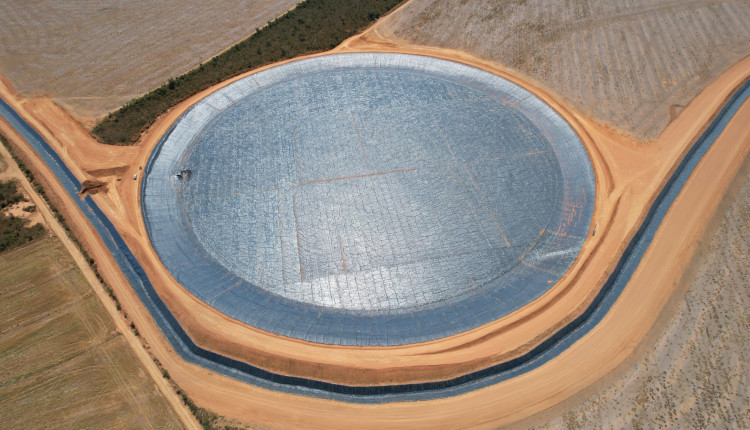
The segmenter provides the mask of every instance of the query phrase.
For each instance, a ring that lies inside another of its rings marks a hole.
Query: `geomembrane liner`
[[[96,230],[142,302],[177,353],[186,361],[250,384],[283,392],[356,403],[381,403],[444,398],[473,391],[514,377],[534,369],[560,354],[592,329],[603,319],[634,273],[668,210],[694,169],[750,94],[750,81],[746,80],[733,94],[687,152],[656,197],[643,222],[636,232],[599,292],[584,311],[534,348],[517,358],[453,378],[422,383],[364,386],[351,386],[273,373],[201,348],[193,342],[159,297],[141,266],[112,224],[89,195],[84,199],[77,199],[81,184],[45,140],[0,98],[0,114],[26,141],[45,163]]]
[[[198,298],[231,317],[267,331],[314,342],[344,345],[396,345],[437,339],[488,323],[528,304],[554,284],[573,263],[587,235],[594,204],[594,175],[585,149],[569,125],[547,105],[523,88],[490,73],[449,61],[403,54],[339,54],[291,62],[251,75],[208,96],[182,116],[154,152],[145,173],[142,194],[143,213],[154,248],[175,278]]]

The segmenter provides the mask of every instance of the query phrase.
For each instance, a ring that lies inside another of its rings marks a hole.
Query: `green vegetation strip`
[[[128,317],[111,287],[105,282],[98,270],[95,260],[91,258],[71,230],[62,215],[48,198],[43,188],[36,180],[34,175],[17,154],[5,136],[0,133],[0,142],[9,152],[21,171],[27,178],[36,192],[43,198],[57,220],[65,230],[68,236],[74,243],[87,261],[106,292],[114,302],[118,311],[128,320]],[[204,429],[217,429],[221,428],[217,421],[225,419],[206,409],[196,406],[193,402],[170,377],[167,371],[157,359],[152,356],[153,361],[157,364],[164,378],[170,381],[171,386],[198,420]],[[18,201],[24,197],[16,192],[15,182],[0,182],[0,204],[9,201]],[[0,219],[0,252],[14,248],[24,243],[30,242],[44,235],[45,229],[39,224],[32,226],[34,237],[10,247],[4,248],[3,244],[6,227],[4,220]],[[17,220],[23,223],[9,225],[8,229],[12,234],[25,236],[29,233],[17,232],[23,230],[32,230],[24,227],[26,220]],[[140,338],[140,333],[135,325],[131,320],[130,327],[134,334]],[[233,427],[224,425],[223,429],[232,429]],[[40,230],[37,236],[36,229]]]
[[[45,235],[45,228],[40,224],[36,224],[32,226],[28,226],[28,220],[24,218],[18,218],[7,212],[7,209],[18,203],[27,202],[23,195],[18,189],[18,183],[13,180],[0,181],[0,252],[7,251],[30,242]],[[32,205],[28,205],[22,209],[26,212],[34,212],[36,208]],[[0,165],[5,171],[5,161],[0,158]]]
[[[45,235],[45,228],[40,224],[36,224],[32,226],[28,226],[28,221],[23,218],[18,218],[6,213],[4,213],[5,209],[19,202],[27,201],[17,189],[18,184],[14,181],[0,181],[0,252],[12,249],[30,242]],[[32,205],[25,211],[30,212],[35,209]]]
[[[172,78],[165,85],[129,102],[117,111],[109,115],[92,129],[92,135],[101,142],[114,145],[129,145],[135,143],[139,137],[160,115],[187,98],[219,82],[261,66],[307,54],[325,51],[334,48],[347,38],[363,30],[373,22],[399,4],[403,0],[305,0],[291,10],[208,62],[176,78]]]
[[[37,182],[33,173],[18,156],[6,137],[0,134],[0,142],[8,151],[15,162],[34,188],[34,191],[42,197],[59,223],[65,230],[68,236],[77,247],[89,264],[100,282],[109,296],[115,303],[119,312],[121,309],[121,305],[110,286],[104,280],[99,272],[94,259],[90,257],[80,242],[73,233],[62,215],[52,203],[45,192],[44,188]]]
[[[0,133],[0,142],[9,152],[21,171],[27,178],[36,192],[43,198],[57,220],[65,230],[68,236],[77,247],[87,261],[106,292],[114,302],[118,311],[122,314],[127,321],[128,317],[111,287],[105,282],[98,270],[95,260],[91,258],[71,230],[62,215],[52,203],[46,194],[43,187],[37,182],[34,175],[17,154],[5,136]],[[152,359],[161,371],[163,378],[169,381],[171,386],[196,418],[205,430],[217,429],[232,430],[236,427],[221,424],[220,421],[227,421],[226,419],[206,409],[197,406],[170,377],[167,371],[158,360],[149,353]],[[32,237],[28,242],[44,235],[44,228],[38,224],[33,227],[40,230],[39,236]],[[11,190],[4,185],[0,185],[1,200],[5,201],[6,189]],[[136,325],[131,320],[130,328],[137,337],[141,337]],[[8,201],[17,199],[15,192],[16,188],[12,187],[13,193],[8,192]],[[5,226],[0,219],[0,234],[4,234]],[[10,230],[20,230],[19,224],[10,225]],[[12,247],[4,248],[0,247],[0,252],[11,249]],[[20,198],[24,197],[19,194]]]

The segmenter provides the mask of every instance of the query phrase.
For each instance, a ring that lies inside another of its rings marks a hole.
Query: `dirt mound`
[[[103,191],[105,193],[108,191],[106,182],[95,180],[84,180],[82,184],[82,188],[79,192],[79,196],[83,197],[87,194],[93,195]]]

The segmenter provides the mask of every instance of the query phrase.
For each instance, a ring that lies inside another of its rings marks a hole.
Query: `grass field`
[[[54,237],[48,237],[0,255],[0,327],[0,427],[10,428],[181,428],[179,421],[161,397],[153,382],[140,367],[138,361],[114,326],[108,315],[59,241]]]
[[[542,0],[515,0],[503,2],[492,0],[413,0],[378,26],[382,32],[413,43],[464,50],[496,62],[533,78],[564,97],[585,113],[627,133],[639,140],[655,139],[674,116],[704,88],[726,69],[750,53],[750,2],[676,2],[668,0],[635,0],[617,1],[573,0],[562,2],[549,2]]]

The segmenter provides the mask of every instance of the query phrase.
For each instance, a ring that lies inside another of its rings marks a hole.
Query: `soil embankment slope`
[[[318,418],[323,420],[344,418],[348,416],[353,420],[355,416],[361,418],[360,414],[366,411],[370,411],[367,415],[377,419],[372,423],[378,423],[382,424],[387,421],[380,421],[390,417],[396,419],[403,419],[407,416],[414,418],[414,413],[419,413],[419,416],[431,416],[425,413],[424,407],[444,407],[449,400],[452,407],[444,409],[446,411],[450,410],[454,419],[458,419],[462,416],[465,420],[467,417],[458,411],[471,411],[474,419],[488,420],[495,423],[503,422],[503,420],[513,420],[535,409],[547,407],[554,403],[549,403],[552,399],[548,398],[541,402],[536,396],[540,387],[545,387],[549,386],[549,381],[541,385],[516,385],[520,383],[529,383],[528,378],[535,377],[531,374],[507,382],[470,395],[460,397],[443,401],[425,402],[417,404],[405,405],[391,405],[381,410],[369,408],[370,407],[352,405],[345,408],[338,404],[336,413],[331,412],[331,414],[325,413],[319,414]],[[619,361],[627,356],[637,343],[638,336],[642,336],[642,332],[650,327],[648,316],[649,312],[653,312],[659,309],[659,300],[663,305],[663,300],[669,297],[669,289],[664,289],[656,292],[659,298],[654,297],[648,302],[653,305],[645,309],[640,309],[643,322],[636,327],[621,322],[615,326],[618,330],[624,334],[623,330],[629,329],[635,329],[636,333],[630,333],[636,338],[607,337],[605,342],[598,342],[596,347],[589,349],[585,349],[585,346],[579,346],[586,343],[584,339],[572,349],[580,351],[586,355],[584,360],[580,360],[563,372],[557,367],[558,380],[560,376],[571,377],[577,377],[573,380],[568,380],[563,391],[555,398],[561,398],[558,396],[567,396],[586,385],[582,385],[593,381],[604,369],[601,368],[602,359],[601,354],[609,354],[616,352]],[[746,75],[746,71],[741,64],[725,77],[725,79],[716,83],[713,88],[714,92],[709,92],[701,96],[700,103],[696,104],[694,108],[689,111],[693,114],[684,116],[684,124],[681,120],[671,128],[665,135],[670,138],[682,142],[687,140],[701,129],[701,124],[704,124],[711,115],[714,109],[721,105],[727,91],[727,86],[731,88]],[[714,151],[710,153],[716,155],[710,159],[717,159],[719,167],[708,168],[709,176],[707,181],[698,183],[716,187],[720,190],[723,177],[716,176],[715,172],[724,172],[727,174],[733,174],[732,161],[737,159],[730,154],[747,151],[747,144],[745,143],[734,147],[730,146],[727,151]],[[194,385],[195,372],[193,371],[187,373],[177,372],[183,382],[197,391],[195,395],[212,404],[211,398],[215,398],[209,394],[212,392],[212,384],[208,383],[214,377],[209,374],[203,376],[209,379],[204,380],[200,387]],[[675,262],[675,265],[667,267],[662,264],[655,268],[650,269],[647,276],[644,275],[641,279],[645,284],[643,289],[651,285],[646,282],[656,276],[667,277],[674,276],[679,271],[680,264],[679,259],[671,258],[666,260]],[[281,403],[276,404],[276,408],[271,408],[265,401],[253,404],[257,406],[264,405],[262,410],[265,414],[258,415],[258,417],[265,416],[269,419],[273,416],[280,417],[275,413],[281,413],[283,409],[283,404],[282,399],[288,397],[280,394],[274,396],[263,390],[259,390],[258,394],[264,393],[263,395],[269,400],[273,399]],[[519,395],[525,392],[532,393],[528,391],[529,387],[535,387],[534,395],[537,400],[529,403],[529,399],[522,405],[515,402],[519,397],[508,398],[501,393],[511,392]],[[686,213],[688,217],[682,221],[691,220],[693,227],[687,235],[690,237],[696,233],[696,229],[700,229],[700,217],[701,211],[696,212],[694,204],[688,207],[694,209]],[[670,159],[678,159],[680,153],[679,148],[671,148],[667,145],[662,146],[656,146],[660,151],[661,156]],[[170,373],[175,375],[172,371],[172,366],[182,366],[182,369],[188,370],[191,366],[180,365],[179,359],[170,358],[168,351],[158,347],[162,354],[166,354],[166,358],[162,360],[165,364],[169,363]],[[296,398],[296,402],[301,405],[306,404],[312,408],[307,411],[318,410],[328,402],[321,403],[312,399],[303,399]],[[598,142],[605,138],[607,131],[590,124],[586,129],[590,133],[595,135],[594,140]],[[716,202],[713,199],[716,194],[708,193],[703,193],[697,202],[690,202],[709,207]],[[575,350],[562,355],[543,369],[550,369],[560,365],[566,361],[563,357],[569,357],[570,353],[575,356]],[[580,378],[582,367],[590,366],[595,365],[599,373],[595,372],[585,372],[586,378],[582,379]],[[462,403],[468,398],[475,399],[484,399],[473,407],[468,407]],[[239,390],[236,394],[243,392],[249,394],[257,390],[240,384]],[[639,299],[638,292],[644,293],[644,290],[637,290],[630,289],[629,292],[631,298]],[[234,411],[231,415],[239,414],[249,420],[246,408],[244,413],[236,409],[230,409]],[[229,381],[224,380],[227,383],[221,383],[222,390],[226,390],[235,385]],[[305,413],[301,416],[287,417],[290,419],[299,419],[303,416],[306,421],[313,418]],[[509,409],[504,412],[498,411],[498,404],[505,404]],[[387,411],[401,411],[401,413],[394,415],[390,414],[386,416],[381,414]],[[673,234],[679,234],[679,238],[686,236],[685,231],[676,230]],[[623,164],[621,159],[618,169],[628,169],[627,163]],[[669,249],[661,251],[674,254],[677,251],[672,247]],[[681,246],[690,248],[690,241],[685,242],[681,242]],[[737,115],[743,118],[747,113],[747,108]],[[740,135],[734,136],[735,139],[739,137],[741,142],[748,140]],[[706,106],[713,106],[712,112],[705,112]],[[634,184],[641,185],[649,182],[642,179],[641,181]],[[231,405],[216,405],[222,410]],[[509,391],[497,391],[503,389],[507,390],[509,388],[516,388]],[[630,321],[631,313],[629,313],[626,318]],[[602,324],[605,324],[611,318],[607,318]],[[612,362],[610,355],[609,360],[603,362]],[[654,180],[660,176],[658,175],[650,180]],[[677,224],[686,226],[685,222]],[[308,409],[303,408],[300,411],[300,413]],[[674,241],[668,242],[672,246]],[[532,374],[540,375],[536,371]],[[201,397],[208,394],[207,398]],[[101,199],[100,196],[96,196],[97,199]],[[661,243],[667,243],[662,239]],[[262,411],[256,410],[254,411],[259,413]],[[260,398],[252,396],[257,400]],[[648,288],[645,292],[651,291]],[[735,126],[738,121],[734,121]],[[661,272],[661,276],[656,274]],[[243,405],[248,405],[244,401]],[[732,130],[736,129],[732,126]],[[657,172],[661,171],[657,168]],[[617,185],[614,189],[618,189]],[[628,193],[632,193],[631,189]],[[670,285],[667,281],[666,285]],[[618,308],[616,306],[613,311]],[[616,321],[616,317],[612,317]],[[321,423],[326,421],[318,421]]]

